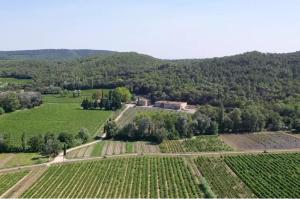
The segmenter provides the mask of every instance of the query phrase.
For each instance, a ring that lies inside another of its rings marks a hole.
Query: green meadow
[[[82,100],[86,98],[91,99],[93,94],[94,93],[98,92],[102,93],[102,90],[98,89],[91,89],[89,90],[81,90],[81,93],[79,97],[73,97],[72,92],[73,91],[69,91],[67,95],[66,96],[54,95],[47,95],[43,96],[43,99],[45,103],[79,103],[79,105],[82,101]],[[108,94],[108,90],[103,90],[104,95],[105,94]]]
[[[24,79],[8,78],[0,77],[0,87],[4,87],[9,84],[22,85],[30,82],[33,80],[28,79]]]
[[[21,136],[24,132],[28,138],[34,135],[44,134],[48,132],[58,134],[61,132],[66,132],[74,134],[77,134],[81,128],[85,128],[89,130],[92,137],[101,125],[112,115],[112,111],[91,110],[82,110],[80,106],[81,100],[83,96],[76,98],[66,97],[46,96],[44,99],[44,103],[40,107],[36,107],[32,109],[27,109],[18,111],[0,116],[0,132],[2,132],[10,134],[13,144],[20,146],[21,142]],[[91,95],[92,91],[86,92]]]

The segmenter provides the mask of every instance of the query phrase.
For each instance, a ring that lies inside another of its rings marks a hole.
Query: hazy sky
[[[300,50],[300,0],[105,0],[0,0],[0,50],[40,49],[49,48],[94,49],[101,49],[121,51],[134,51],[147,54],[161,58],[199,58],[229,55],[256,50],[264,52],[290,52]]]

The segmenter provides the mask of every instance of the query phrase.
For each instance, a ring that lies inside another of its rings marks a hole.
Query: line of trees
[[[100,92],[99,91],[95,93],[92,94],[92,101],[87,98],[86,98],[82,101],[81,106],[84,110],[93,109],[98,109],[113,110],[120,109],[122,105],[122,102],[129,102],[132,98],[132,96],[130,92],[127,88],[123,87],[119,87],[113,90],[109,90],[108,94],[104,93],[104,91]]]
[[[38,106],[42,104],[42,97],[40,93],[38,92],[21,92],[19,93],[11,91],[7,91],[5,92],[1,92],[0,95],[0,114],[12,112],[18,110],[22,108],[32,108],[36,106]]]
[[[0,152],[38,152],[44,155],[50,156],[54,156],[58,155],[59,151],[79,145],[85,143],[90,139],[90,135],[87,129],[83,128],[74,136],[74,135],[70,133],[62,132],[57,135],[52,133],[47,133],[43,135],[39,135],[33,136],[28,138],[26,133],[23,133],[21,137],[21,148],[17,147],[12,144],[12,138],[11,134],[0,134]]]
[[[209,135],[223,133],[233,133],[258,132],[266,129],[274,131],[290,129],[293,128],[293,131],[300,132],[300,120],[296,119],[292,122],[290,127],[286,126],[285,119],[289,119],[289,117],[284,118],[277,113],[254,105],[250,105],[242,109],[236,108],[226,110],[221,102],[217,108],[209,105],[199,107],[198,111],[192,115],[184,113],[154,111],[138,113],[133,121],[129,123],[122,128],[118,128],[114,121],[109,121],[105,124],[104,131],[107,135],[108,138],[120,139],[123,140],[146,140],[159,143],[166,139],[170,140],[191,137],[195,135]]]

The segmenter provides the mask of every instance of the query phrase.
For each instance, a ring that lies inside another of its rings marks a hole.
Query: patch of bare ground
[[[264,132],[260,133],[255,133],[233,134],[225,134],[221,135],[222,140],[227,144],[234,148],[235,148],[239,150],[264,150],[285,149],[296,149],[300,148],[300,139],[296,137],[286,133],[282,132]]]
[[[160,151],[159,146],[148,142],[143,142],[142,144],[143,152],[146,153],[159,153]]]
[[[106,153],[104,154],[109,155],[114,155],[114,142],[113,141],[109,141],[108,144],[107,148],[106,149]]]
[[[101,152],[101,156],[105,156],[106,154],[107,148],[109,143],[108,142],[104,142],[104,144],[103,148]]]
[[[122,152],[122,147],[123,149],[122,143],[117,141],[118,142],[114,142],[114,154],[117,155],[121,154]]]
[[[136,142],[134,145],[135,153],[141,154],[142,152],[143,154],[143,150],[142,143],[141,142]]]
[[[47,169],[47,166],[40,166],[38,167],[32,168],[29,174],[28,174],[16,184],[10,189],[5,193],[2,196],[2,198],[17,198],[21,196],[29,187],[38,180]]]
[[[78,152],[76,157],[79,158],[84,157],[84,155],[87,149],[87,147],[83,147],[81,148],[80,148]]]
[[[0,168],[3,168],[6,164],[7,163],[14,158],[15,154],[3,154],[4,157],[0,159]]]
[[[94,145],[89,145],[91,146],[88,146],[84,154],[84,157],[90,157],[93,149],[94,147]]]

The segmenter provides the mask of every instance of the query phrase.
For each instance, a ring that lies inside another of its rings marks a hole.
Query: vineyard
[[[265,132],[263,133],[239,134],[225,134],[221,136],[224,141],[228,144],[238,149],[243,150],[255,150],[259,149],[263,150],[272,149],[289,149],[300,148],[300,139],[295,136],[290,135],[286,133],[280,132]]]
[[[137,158],[131,158],[109,159],[88,162],[54,166],[50,167],[36,183],[28,190],[23,194],[22,198],[96,198],[175,198],[192,198],[203,197],[203,193],[200,190],[196,180],[182,158],[176,158],[166,157],[162,158],[156,157],[141,157]]]
[[[254,196],[250,189],[230,170],[222,158],[216,158],[200,157],[195,159],[195,163],[198,169],[205,178],[209,183],[213,191],[218,197],[225,198],[250,198]]]
[[[146,142],[132,142],[112,141],[102,141],[95,144],[77,149],[69,152],[67,154],[67,158],[74,158],[93,157],[110,155],[116,155],[128,153],[136,153],[140,154],[149,153],[159,153],[160,151],[159,146],[157,145]]]
[[[201,136],[197,136],[193,138],[181,140],[172,140],[164,141],[160,146],[161,151],[165,153],[172,153],[193,152],[199,152],[228,151],[233,150],[221,140],[220,140],[218,136],[210,135],[203,135]]]
[[[5,173],[1,174],[0,172],[0,196],[4,193],[14,185],[25,176],[25,175],[29,173],[27,171],[23,171],[21,172],[9,173]]]
[[[268,154],[254,155],[232,156],[226,157],[225,160],[230,167],[245,183],[255,194],[259,198],[300,198],[300,175],[299,171],[300,159],[300,153],[295,153],[293,154]]]
[[[124,112],[123,116],[118,120],[117,124],[119,128],[121,128],[125,126],[127,124],[133,121],[135,118],[139,113],[154,112],[158,113],[161,112],[170,112],[179,113],[173,110],[170,110],[155,108],[136,107],[134,107],[132,108],[129,108],[128,110]]]

